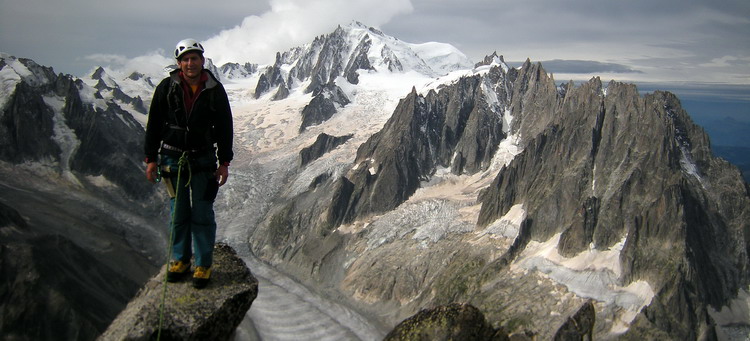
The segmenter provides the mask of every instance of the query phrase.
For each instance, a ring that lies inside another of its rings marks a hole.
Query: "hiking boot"
[[[193,287],[199,289],[204,288],[208,283],[210,278],[211,272],[211,267],[206,267],[198,266],[195,270],[193,277]]]
[[[175,282],[181,279],[190,272],[190,266],[191,266],[190,262],[184,262],[179,260],[170,262],[170,265],[167,272],[167,282]]]

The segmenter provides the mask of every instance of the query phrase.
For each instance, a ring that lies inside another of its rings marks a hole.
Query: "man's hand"
[[[157,175],[157,163],[155,162],[151,162],[147,164],[146,171],[146,177],[150,183],[156,183]]]
[[[228,166],[222,165],[220,165],[216,171],[214,175],[216,176],[216,180],[219,186],[221,186],[225,184],[227,180],[229,174],[228,170]]]

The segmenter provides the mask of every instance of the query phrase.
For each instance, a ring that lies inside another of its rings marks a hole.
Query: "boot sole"
[[[179,281],[185,278],[190,272],[191,271],[186,271],[181,273],[173,272],[168,272],[167,275],[167,282],[171,282],[171,283]]]

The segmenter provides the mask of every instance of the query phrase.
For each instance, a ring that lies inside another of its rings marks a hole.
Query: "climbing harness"
[[[172,188],[174,191],[174,197],[170,191],[170,195],[174,200],[170,221],[170,237],[169,237],[165,276],[163,282],[162,298],[159,311],[159,323],[158,327],[157,340],[160,340],[164,316],[164,312],[167,290],[167,277],[169,269],[169,263],[172,257],[174,233],[175,226],[174,226],[176,207],[178,198],[181,175],[183,167],[187,165],[188,175],[188,180],[184,187],[188,187],[192,178],[192,173],[188,157],[188,152],[183,152],[178,162],[177,181],[178,186],[174,187],[171,183],[171,177],[165,177],[165,182],[168,188]]]

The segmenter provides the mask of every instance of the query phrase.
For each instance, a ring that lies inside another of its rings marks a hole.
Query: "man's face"
[[[178,61],[178,65],[183,74],[187,78],[196,78],[200,77],[204,62],[204,57],[198,52],[188,52],[181,56],[180,60]]]

